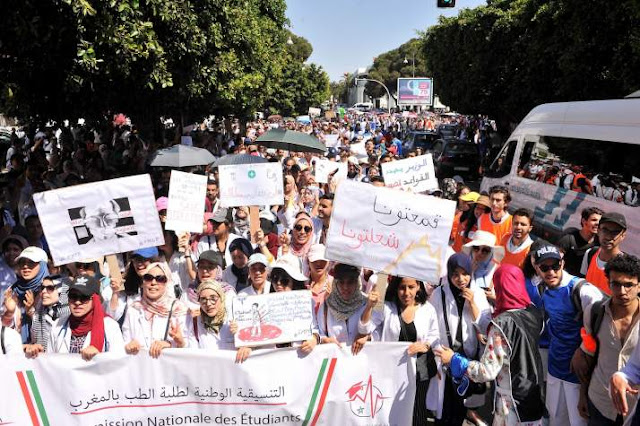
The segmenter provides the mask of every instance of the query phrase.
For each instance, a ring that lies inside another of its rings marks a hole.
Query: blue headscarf
[[[36,276],[32,279],[28,281],[25,280],[18,275],[17,281],[11,286],[14,292],[18,297],[20,301],[24,301],[25,296],[26,292],[30,290],[35,294],[39,292],[43,279],[50,275],[48,270],[48,266],[47,261],[40,261],[39,264],[40,268]]]
[[[472,270],[472,261],[470,256],[466,254],[462,253],[456,253],[449,257],[447,264],[447,273],[450,285],[451,283],[451,278],[455,269],[459,267],[463,269],[471,276]]]

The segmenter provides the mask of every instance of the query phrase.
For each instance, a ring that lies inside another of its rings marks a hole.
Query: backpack
[[[573,281],[579,280],[574,284],[571,293],[571,301],[573,306],[577,313],[575,319],[577,322],[582,322],[583,315],[583,311],[580,296],[580,292],[583,286],[589,283],[584,279],[578,277],[574,277]],[[542,280],[541,282],[537,287],[538,292],[541,298],[546,290],[546,286]]]
[[[600,328],[605,314],[605,309],[604,302],[608,299],[603,299],[593,303],[591,310],[590,325],[591,335],[596,342],[596,350],[594,356],[597,360],[600,347],[600,344],[597,337]]]

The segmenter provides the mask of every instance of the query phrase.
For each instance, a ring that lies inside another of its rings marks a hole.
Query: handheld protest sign
[[[455,211],[455,202],[434,197],[399,191],[346,180],[338,186],[334,202],[331,222],[327,236],[327,248],[326,255],[329,259],[382,272],[391,275],[410,277],[425,281],[436,282],[443,273],[443,267],[446,263],[446,253]]]
[[[421,156],[385,163],[382,164],[382,170],[385,180],[385,185],[392,188],[397,187],[416,193],[438,188],[438,181],[435,172],[432,154],[426,154]]]
[[[164,229],[173,230],[178,234],[185,232],[193,232],[198,233],[202,232],[204,217],[205,204],[207,181],[207,176],[187,173],[172,169],[171,174],[168,197],[167,218]]]
[[[138,175],[36,193],[33,197],[54,263],[57,266],[85,259],[160,245],[165,242],[157,211],[150,176],[146,175]]]
[[[307,290],[297,290],[258,295],[240,295],[233,300],[232,307],[232,317],[239,327],[235,337],[235,347],[254,346],[279,343],[285,343],[310,339],[312,335],[313,303],[311,292]]]
[[[219,178],[220,200],[223,207],[274,205],[284,204],[283,176],[280,163],[256,163],[252,164],[228,165],[219,165]]]

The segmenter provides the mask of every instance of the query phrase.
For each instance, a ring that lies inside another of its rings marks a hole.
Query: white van
[[[512,200],[508,209],[527,208],[534,212],[534,233],[539,236],[554,241],[570,227],[580,228],[580,213],[586,207],[595,206],[606,212],[616,211],[625,215],[628,227],[627,234],[621,247],[623,251],[640,257],[640,206],[638,201],[640,190],[640,98],[543,104],[533,109],[519,124],[485,174],[480,189],[487,192],[492,185],[504,185],[510,189]]]

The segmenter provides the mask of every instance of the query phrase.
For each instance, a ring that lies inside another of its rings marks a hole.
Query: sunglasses
[[[21,259],[18,261],[18,265],[21,267],[26,266],[32,269],[36,267],[39,264],[37,263],[27,259]]]
[[[539,268],[543,273],[545,273],[551,270],[555,271],[556,272],[560,270],[562,268],[561,267],[560,263],[555,263],[551,265],[540,265]]]
[[[71,293],[69,294],[68,295],[68,300],[73,303],[78,301],[84,304],[88,302],[91,298],[91,296],[89,296],[77,293]]]
[[[472,249],[474,251],[480,251],[485,254],[491,253],[492,249],[493,248],[487,247],[473,246]]]
[[[42,287],[41,285],[42,291],[48,292],[52,292],[56,290],[58,286],[54,285],[43,285]]]
[[[75,266],[77,269],[83,269],[87,270],[88,269],[92,269],[93,264],[91,263],[86,263],[77,262],[76,261]]]
[[[154,280],[158,283],[162,284],[166,284],[168,280],[167,276],[163,275],[157,275],[155,276],[151,274],[144,274],[143,276],[143,280],[146,281],[150,282]]]
[[[280,285],[286,287],[288,287],[291,283],[292,285],[292,281],[289,277],[281,276],[274,276],[276,277],[272,277],[272,282],[274,282],[276,286]]]
[[[303,226],[298,224],[294,226],[294,229],[299,232],[303,230],[304,228],[305,233],[308,233],[312,231],[312,227],[308,226]]]

